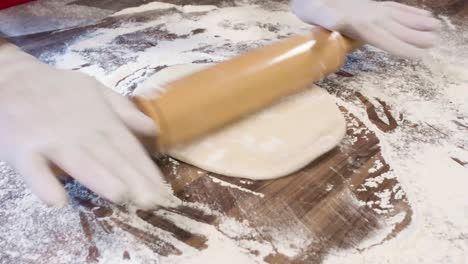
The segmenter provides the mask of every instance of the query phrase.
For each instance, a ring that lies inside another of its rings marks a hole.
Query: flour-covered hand
[[[132,203],[143,208],[151,208],[159,205],[170,206],[174,200],[172,191],[134,134],[155,134],[155,127],[153,122],[141,113],[125,98],[109,90],[93,78],[81,73],[56,69],[44,64],[10,44],[0,44],[0,61],[3,66],[0,72],[0,159],[6,160],[20,173],[31,190],[48,205],[63,206],[67,203],[67,195],[63,187],[50,168],[53,163],[81,183],[98,194],[116,203]]]
[[[437,36],[437,32],[442,24],[428,11],[393,2],[377,2],[369,0],[292,0],[291,5],[294,12],[298,17],[307,23],[321,26],[330,30],[336,30],[352,38],[359,40],[400,56],[407,57],[418,57],[422,55],[425,49],[432,47],[436,44]]]

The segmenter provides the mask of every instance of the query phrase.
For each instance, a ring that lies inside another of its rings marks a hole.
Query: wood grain
[[[178,197],[186,202],[207,204],[221,214],[242,221],[246,220],[257,231],[250,236],[259,241],[272,241],[277,233],[287,232],[292,235],[309,238],[310,243],[301,249],[301,254],[292,259],[280,254],[272,254],[265,260],[269,263],[318,263],[330,250],[351,248],[383,227],[387,218],[402,213],[406,216],[385,239],[390,239],[407,226],[411,220],[412,211],[405,197],[398,198],[391,197],[391,204],[396,209],[383,213],[377,213],[375,209],[379,209],[379,205],[375,204],[370,207],[359,204],[358,200],[368,202],[376,198],[374,194],[385,189],[398,188],[397,179],[386,179],[376,188],[363,191],[359,189],[366,180],[383,174],[391,169],[381,156],[377,138],[355,117],[347,112],[345,108],[341,108],[348,118],[348,123],[357,122],[358,126],[363,129],[353,144],[344,143],[312,163],[302,170],[287,177],[268,181],[249,181],[212,174],[187,164],[174,162],[165,156],[156,161],[171,183]],[[80,201],[85,209],[90,212],[88,221],[99,223],[104,220],[110,233],[114,227],[120,228],[136,237],[159,255],[184,254],[168,242],[155,237],[151,233],[125,223],[124,219],[128,213],[114,208],[94,205],[89,201]],[[175,238],[202,251],[206,246],[207,238],[179,227],[170,221],[148,211],[138,211],[136,215],[157,229],[161,229],[173,234]],[[205,214],[198,210],[188,207],[175,208],[160,208],[203,222],[217,226],[220,220],[218,216]],[[209,177],[214,177],[221,180],[264,195],[263,197],[217,184]],[[383,167],[372,173],[367,173],[378,162],[382,163]],[[347,137],[356,137],[352,134],[355,129],[349,129]],[[174,175],[174,164],[178,164]],[[84,230],[90,229],[86,224]]]
[[[382,156],[378,138],[357,117],[340,107],[347,119],[348,129],[346,137],[342,144],[298,172],[281,179],[265,181],[247,181],[213,174],[181,162],[176,163],[166,156],[155,160],[162,170],[179,198],[189,204],[178,208],[159,208],[156,212],[138,211],[135,215],[148,224],[147,229],[132,225],[126,220],[132,215],[125,207],[112,205],[102,200],[85,200],[74,197],[79,206],[79,217],[85,239],[82,250],[87,252],[88,257],[85,261],[90,263],[99,261],[99,249],[96,245],[96,229],[111,234],[124,231],[157,254],[163,256],[184,254],[179,248],[163,238],[154,234],[154,230],[163,230],[188,246],[202,250],[206,249],[209,238],[180,226],[168,219],[160,216],[161,211],[176,214],[219,228],[221,220],[219,215],[230,217],[239,221],[246,221],[256,230],[249,235],[251,239],[272,243],[278,233],[305,238],[310,242],[303,245],[296,256],[290,257],[275,252],[265,258],[267,263],[320,263],[329,252],[338,249],[356,248],[364,240],[386,227],[388,218],[400,214],[404,216],[384,238],[367,247],[377,246],[384,241],[394,237],[412,222],[412,210],[404,194],[396,198],[393,191],[389,201],[392,209],[381,207],[375,194],[387,189],[397,190],[401,189],[397,178],[385,178],[374,187],[363,186],[366,181],[393,171]],[[91,31],[101,28],[113,28],[131,20],[142,22],[149,20],[144,14],[131,17],[109,18],[93,25],[55,32],[50,32],[18,37],[10,39],[32,54],[47,61],[43,56],[49,51],[59,52],[65,48],[67,43]],[[339,73],[341,83],[332,82],[326,79],[321,84],[336,95],[342,100],[359,102],[371,121],[384,133],[390,133],[401,122],[401,117],[393,117],[385,101],[377,100],[380,105],[375,105],[362,94],[346,90],[345,78],[353,79],[353,74],[345,70]],[[121,36],[118,43],[142,48],[157,44],[158,40],[185,37],[172,34],[157,27],[149,31]],[[439,13],[460,17],[468,12],[467,1],[460,0],[434,1],[413,0],[408,2],[417,5],[423,3]],[[137,5],[142,1],[97,1],[79,0],[72,3],[116,10]],[[166,2],[177,3],[230,5],[227,1],[209,0],[196,3],[188,0],[175,0]],[[88,50],[90,54],[96,53],[118,66],[126,62],[109,56],[104,50]],[[192,203],[206,204],[219,214],[209,214],[188,205]],[[263,197],[237,189],[218,184],[212,179],[217,179],[263,195]],[[132,259],[132,251],[126,250],[118,253],[126,260]],[[381,120],[376,112],[378,108],[382,108],[387,120]],[[152,36],[152,42],[140,42],[144,34]],[[152,70],[156,72],[166,66],[161,65]],[[455,22],[461,25],[466,22],[460,19]],[[455,160],[464,166],[466,161]],[[59,244],[61,240],[57,239],[53,243]],[[461,128],[466,125],[460,123]]]

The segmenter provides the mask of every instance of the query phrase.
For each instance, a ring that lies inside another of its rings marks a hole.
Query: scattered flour
[[[374,165],[374,166],[367,171],[370,173],[374,173],[376,172],[383,167],[383,165],[381,161],[379,160],[377,160]]]
[[[456,122],[467,125],[468,115],[468,77],[466,49],[466,40],[462,45],[449,33],[444,45],[430,53],[421,63],[409,66],[386,63],[386,68],[360,72],[355,77],[353,81],[345,84],[348,89],[360,92],[370,98],[379,98],[389,105],[394,116],[402,115],[401,125],[391,132],[383,132],[368,118],[364,108],[357,102],[343,101],[339,102],[362,121],[378,136],[383,156],[392,169],[388,173],[366,180],[364,188],[372,188],[386,177],[397,177],[407,195],[413,211],[412,223],[396,237],[374,247],[334,252],[327,257],[326,263],[468,263],[468,168],[455,161],[454,157],[466,162],[468,157],[468,130]],[[361,206],[372,206],[378,202],[379,210],[385,209],[390,210],[388,199],[393,191],[395,199],[402,198],[402,189],[390,190],[375,193],[377,201],[361,202]],[[383,165],[377,163],[368,172],[375,172]],[[377,235],[361,246],[379,241]],[[375,65],[366,65],[364,61],[358,68],[371,68]],[[448,29],[455,29],[448,19]],[[467,40],[465,32],[459,38]],[[353,65],[348,65],[348,70],[353,71]],[[407,126],[419,128],[412,131]],[[386,61],[384,56],[379,62]],[[385,121],[385,117],[379,117]]]
[[[167,9],[174,8],[184,13],[199,12],[204,12],[211,11],[217,8],[216,6],[210,5],[201,5],[197,6],[191,5],[187,5],[181,6],[168,3],[160,2],[153,2],[146,4],[136,7],[124,9],[120,11],[113,14],[112,16],[118,16],[138,13],[140,12],[144,12],[150,10]]]
[[[335,251],[328,256],[324,263],[468,263],[468,168],[455,160],[468,161],[468,147],[467,130],[462,127],[468,124],[468,54],[457,54],[467,50],[466,43],[447,42],[439,49],[434,51],[420,63],[411,63],[395,60],[372,48],[356,52],[347,68],[357,75],[347,81],[337,76],[331,76],[332,87],[328,90],[333,91],[333,80],[337,77],[337,83],[344,82],[343,96],[359,91],[377,106],[376,97],[390,105],[393,116],[401,114],[403,118],[394,131],[382,132],[368,117],[365,109],[360,102],[337,99],[338,103],[360,119],[379,138],[383,157],[392,170],[368,180],[360,188],[375,188],[380,181],[397,177],[402,186],[377,191],[372,200],[360,204],[388,214],[393,209],[389,201],[391,195],[400,200],[405,190],[413,212],[412,223],[394,238],[385,241],[386,236],[405,217],[399,213],[389,218],[384,229],[352,249]],[[63,55],[51,54],[48,58],[61,68],[76,69],[89,74],[121,93],[128,94],[130,85],[118,85],[126,78],[134,83],[144,80],[157,65],[172,65],[206,60],[219,61],[229,58],[245,49],[261,45],[292,33],[303,33],[309,28],[288,12],[287,5],[278,3],[274,11],[253,5],[242,5],[231,7],[197,6],[180,6],[157,2],[117,12],[114,16],[124,16],[137,13],[169,9],[175,10],[146,23],[126,23],[117,28],[101,29],[78,41],[70,44]],[[97,239],[98,247],[108,249],[101,252],[100,263],[129,263],[112,252],[132,249],[132,263],[208,263],[212,262],[233,263],[264,263],[263,258],[275,250],[287,256],[294,256],[300,247],[310,242],[295,233],[287,234],[279,232],[273,245],[248,238],[253,231],[246,222],[241,223],[229,218],[222,218],[218,228],[171,212],[157,212],[179,226],[209,237],[208,249],[200,251],[186,245],[158,229],[151,229],[185,252],[182,256],[172,255],[155,260],[153,252],[122,232],[113,235],[103,234]],[[24,248],[19,256],[16,249],[7,247],[8,241],[0,240],[0,248],[10,256],[11,262],[37,262],[44,250],[65,251],[60,260],[50,259],[50,263],[71,263],[75,257],[83,259],[81,247],[85,237],[75,237],[79,231],[79,217],[71,212],[77,208],[68,208],[58,218],[55,210],[46,208],[27,191],[8,168],[2,164],[2,175],[11,175],[0,179],[0,186],[12,186],[12,190],[0,189],[0,201],[14,195],[19,196],[1,208],[0,215],[21,215],[11,213],[20,210],[22,214],[36,217],[20,221],[8,220],[11,226],[0,226],[0,234],[20,240]],[[113,48],[115,36],[147,30],[154,27],[175,34],[188,37],[175,40],[161,40],[156,45],[137,52],[114,49],[125,63],[107,66],[97,59],[103,52],[97,51],[98,57],[83,52],[99,45]],[[68,242],[73,239],[78,252],[69,252],[70,248],[37,248],[32,241],[41,241],[47,232],[55,233],[56,226],[71,228],[67,234],[56,234]],[[256,195],[260,198],[264,195],[210,176],[213,183]],[[41,231],[33,228],[35,219],[50,219]],[[147,224],[136,218],[124,220],[133,225],[144,228]],[[347,124],[355,136],[362,133],[357,124]],[[377,162],[368,172],[372,173],[381,169],[384,164]],[[372,53],[379,63],[365,58],[366,53]],[[445,18],[449,32],[457,28]],[[377,115],[385,122],[389,121],[380,109]],[[207,30],[199,35],[190,33],[200,28]],[[175,160],[172,173],[177,175],[177,164]],[[197,206],[215,215],[210,209]],[[466,33],[461,39],[467,39]],[[329,192],[331,185],[326,187]]]
[[[239,186],[225,181],[219,179],[212,176],[209,176],[212,181],[221,185],[222,186],[223,186],[235,189],[255,195],[263,198],[264,196],[264,194],[256,192],[250,190]]]

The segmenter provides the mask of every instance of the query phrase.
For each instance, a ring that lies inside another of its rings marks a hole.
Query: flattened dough
[[[345,119],[335,104],[332,96],[318,86],[312,85],[311,87],[300,93],[287,97],[269,108],[233,124],[215,133],[184,146],[178,147],[169,151],[169,155],[173,157],[208,171],[228,176],[246,178],[257,180],[277,178],[293,173],[336,146],[341,140],[345,134]],[[158,72],[134,91],[138,93],[152,87],[158,87],[167,82],[176,79],[200,69],[207,65],[193,64],[185,64],[166,68]]]

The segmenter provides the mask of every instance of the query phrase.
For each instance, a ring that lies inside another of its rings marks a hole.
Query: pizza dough
[[[304,91],[286,98],[267,109],[248,117],[210,135],[184,146],[177,147],[169,151],[170,156],[208,171],[228,176],[247,178],[256,180],[278,178],[297,171],[321,155],[335,147],[341,140],[345,134],[345,121],[332,96],[319,87],[313,85]],[[153,89],[169,81],[176,79],[200,69],[205,66],[198,64],[187,64],[174,66],[161,70],[136,89],[135,93],[140,93],[147,89]]]

